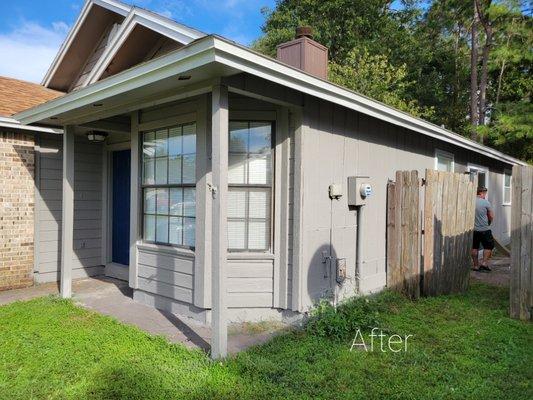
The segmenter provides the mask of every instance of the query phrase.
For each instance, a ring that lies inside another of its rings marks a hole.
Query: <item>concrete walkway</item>
[[[209,352],[211,335],[210,327],[201,324],[191,319],[182,319],[171,313],[153,308],[133,301],[132,296],[132,291],[126,282],[111,278],[102,277],[73,280],[73,300],[81,306],[115,318],[121,322],[135,326],[151,334],[164,336],[173,343],[181,343],[190,348],[198,348]],[[228,350],[231,355],[254,345],[263,343],[270,339],[275,333],[273,329],[265,329],[262,324],[260,330],[247,324],[235,324],[230,326],[228,340]],[[25,300],[43,296],[59,294],[57,283],[50,283],[22,289],[0,292],[0,306],[16,301]]]

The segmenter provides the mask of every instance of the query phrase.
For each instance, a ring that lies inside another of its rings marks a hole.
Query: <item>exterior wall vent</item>
[[[328,48],[313,40],[313,35],[311,27],[300,27],[296,29],[296,38],[292,41],[281,44],[277,46],[277,59],[282,62],[289,65],[300,69],[308,73],[323,79],[327,79]]]

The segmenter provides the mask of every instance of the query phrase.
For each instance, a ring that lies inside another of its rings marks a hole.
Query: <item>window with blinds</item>
[[[437,149],[435,152],[435,169],[439,171],[448,172],[454,172],[454,154]]]
[[[196,123],[191,123],[142,133],[143,158],[142,173],[143,207],[143,239],[148,242],[189,247],[193,248],[195,244],[195,228],[196,206],[195,192],[196,180]]]
[[[230,251],[266,251],[270,250],[272,179],[272,129],[274,125],[270,122],[248,121],[230,121],[229,132],[228,207],[228,247]]]

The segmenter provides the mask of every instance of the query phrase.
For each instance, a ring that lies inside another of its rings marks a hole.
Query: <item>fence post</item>
[[[533,254],[532,256],[533,240],[532,228],[533,222],[533,200],[532,196],[533,176],[533,167],[525,166],[514,166],[512,173],[511,247],[511,269],[510,292],[510,316],[517,319],[528,320],[532,319],[533,296],[531,285],[533,281],[532,272]]]

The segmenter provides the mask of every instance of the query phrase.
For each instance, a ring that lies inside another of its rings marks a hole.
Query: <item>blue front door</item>
[[[130,178],[131,156],[130,150],[117,151],[112,153],[112,261],[120,264],[129,265],[129,246],[130,224]]]

